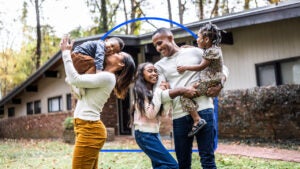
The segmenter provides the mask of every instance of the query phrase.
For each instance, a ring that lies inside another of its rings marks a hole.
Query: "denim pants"
[[[161,141],[160,139],[160,135],[157,133],[153,133],[141,132],[137,130],[135,130],[135,138],[138,145],[151,160],[152,165],[153,169],[178,169],[178,165],[176,161],[173,157],[164,146]]]
[[[199,116],[206,120],[207,124],[195,135],[198,147],[201,165],[203,169],[216,169],[215,159],[214,152],[214,137],[216,133],[214,119],[213,109],[206,109],[198,112]],[[191,169],[192,152],[192,148],[194,137],[188,137],[188,132],[192,130],[193,121],[190,115],[188,115],[181,118],[173,120],[173,127],[174,137],[175,149],[178,162],[180,169]]]

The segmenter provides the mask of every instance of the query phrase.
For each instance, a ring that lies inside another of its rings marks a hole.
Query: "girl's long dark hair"
[[[117,72],[116,73],[116,84],[114,90],[115,93],[118,99],[124,99],[125,98],[130,85],[132,83],[136,68],[135,63],[132,57],[132,56],[127,53],[123,52],[120,52],[124,57],[123,61],[124,65],[123,69]]]
[[[149,90],[147,87],[147,83],[144,78],[143,74],[143,70],[144,72],[146,66],[150,64],[153,65],[153,64],[149,62],[144,62],[146,63],[142,63],[138,66],[136,75],[135,76],[135,81],[133,89],[133,98],[134,102],[132,105],[130,112],[130,117],[131,121],[130,122],[130,127],[133,123],[135,107],[136,104],[137,109],[142,113],[140,114],[145,114],[145,99],[147,99],[151,104],[153,96],[152,90]],[[161,108],[160,113],[162,109],[162,105]]]

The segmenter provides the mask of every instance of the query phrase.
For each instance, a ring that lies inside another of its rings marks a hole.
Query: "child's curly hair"
[[[222,38],[221,33],[224,32],[224,33],[226,32],[220,29],[214,24],[213,24],[210,22],[206,24],[199,29],[199,33],[201,33],[204,37],[208,37],[214,45],[219,46],[219,45],[221,42]]]

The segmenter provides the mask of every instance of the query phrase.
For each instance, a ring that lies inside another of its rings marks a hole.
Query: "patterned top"
[[[200,72],[200,77],[201,81],[209,81],[213,80],[220,81],[223,75],[222,71],[223,69],[223,58],[221,48],[216,46],[214,46],[204,51],[203,59],[204,58],[210,61],[210,64],[205,69]]]

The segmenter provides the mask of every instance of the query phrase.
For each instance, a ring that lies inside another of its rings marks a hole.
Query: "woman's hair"
[[[134,104],[138,105],[137,106],[137,107],[142,114],[145,113],[144,106],[145,98],[147,98],[150,103],[152,100],[153,95],[151,91],[147,88],[147,83],[145,80],[143,72],[144,72],[146,66],[150,64],[153,65],[153,64],[149,62],[147,62],[140,64],[138,67],[137,72],[135,76],[135,81],[133,89],[134,100]]]
[[[204,37],[208,37],[211,41],[213,45],[219,46],[219,45],[221,42],[222,38],[221,33],[226,31],[224,31],[220,29],[214,24],[213,24],[210,22],[208,23],[199,29],[199,33],[201,33]]]
[[[124,65],[123,69],[119,70],[121,71],[116,72],[116,84],[114,90],[115,93],[118,99],[124,99],[125,98],[130,85],[133,80],[133,75],[134,77],[136,67],[133,59],[132,56],[127,53],[123,52],[120,52],[124,57],[123,61]]]
[[[142,113],[140,114],[145,114],[145,102],[146,98],[147,100],[150,104],[152,104],[153,92],[147,88],[147,82],[144,77],[144,71],[146,66],[149,65],[153,65],[153,63],[147,62],[143,63],[141,63],[138,67],[137,72],[135,76],[135,81],[133,89],[133,98],[134,102],[131,107],[130,114],[130,122],[129,126],[132,126],[134,117],[135,106],[136,104],[137,109]],[[161,114],[163,110],[163,106],[161,106],[159,111],[158,114],[159,115]]]

